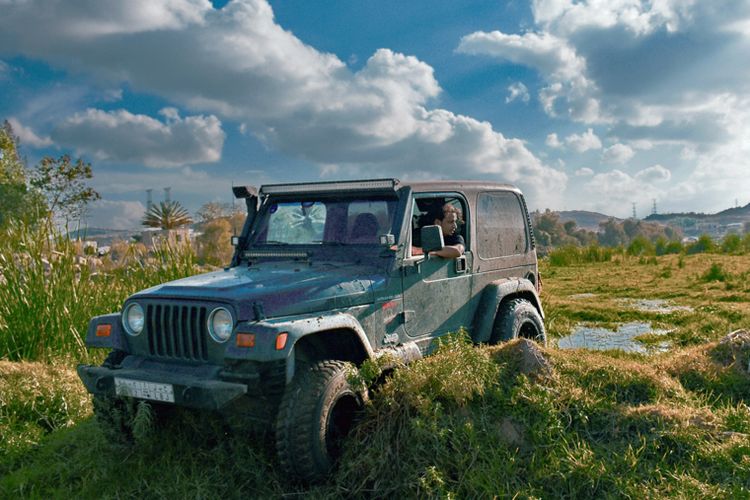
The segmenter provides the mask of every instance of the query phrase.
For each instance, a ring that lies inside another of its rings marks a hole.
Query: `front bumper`
[[[241,383],[229,382],[210,377],[198,370],[194,373],[156,368],[113,368],[85,365],[78,365],[77,372],[89,392],[96,395],[116,397],[115,378],[163,384],[169,384],[173,387],[174,405],[207,410],[220,410],[236,399],[248,393],[248,385]]]

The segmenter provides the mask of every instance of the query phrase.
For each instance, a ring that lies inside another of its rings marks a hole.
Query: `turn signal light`
[[[283,350],[285,347],[288,337],[288,333],[284,332],[283,333],[279,333],[276,338],[275,347],[276,350]]]
[[[96,336],[99,337],[109,337],[111,333],[111,329],[112,325],[110,324],[98,324],[96,328]]]
[[[255,334],[249,333],[237,333],[236,338],[236,345],[239,347],[251,348],[255,346]]]

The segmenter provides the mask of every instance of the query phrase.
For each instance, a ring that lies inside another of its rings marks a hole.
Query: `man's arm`
[[[450,259],[455,258],[461,257],[463,254],[465,249],[463,245],[458,244],[456,245],[448,245],[443,247],[442,249],[429,252],[429,255],[434,256]]]

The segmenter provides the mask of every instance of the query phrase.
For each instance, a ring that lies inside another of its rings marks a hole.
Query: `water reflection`
[[[661,342],[655,345],[647,346],[637,341],[635,337],[646,334],[665,335],[669,330],[652,329],[651,324],[646,322],[632,322],[622,324],[615,330],[598,327],[579,326],[569,335],[558,340],[557,344],[559,348],[564,349],[581,348],[595,350],[603,350],[618,349],[629,352],[648,353],[663,352],[669,349],[669,342]]]

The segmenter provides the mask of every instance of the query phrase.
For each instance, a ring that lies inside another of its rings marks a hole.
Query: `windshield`
[[[347,198],[338,197],[334,198],[307,198],[290,201],[269,199],[262,206],[256,227],[250,241],[250,245],[321,245],[325,244],[348,245],[375,245],[388,243],[388,238],[379,237],[395,233],[393,226],[397,202],[396,198],[374,197],[355,197]]]

